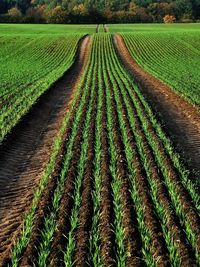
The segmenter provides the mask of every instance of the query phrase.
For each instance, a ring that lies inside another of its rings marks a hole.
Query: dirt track
[[[0,195],[0,265],[6,254],[9,254],[12,243],[16,236],[21,226],[22,219],[29,206],[33,196],[33,192],[48,161],[50,154],[53,141],[58,132],[63,119],[69,109],[70,103],[73,97],[73,92],[76,88],[82,74],[84,70],[88,55],[90,37],[87,36],[80,41],[76,59],[72,67],[66,72],[62,78],[58,81],[45,93],[42,96],[29,112],[15,128],[8,138],[0,147],[0,186],[1,190]]]
[[[165,130],[170,136],[174,142],[177,146],[177,150],[181,153],[188,163],[190,160],[189,166],[195,170],[195,171],[200,172],[200,163],[199,165],[200,157],[200,115],[197,109],[190,104],[180,96],[173,91],[166,85],[147,72],[134,61],[129,52],[123,39],[120,35],[114,35],[114,41],[116,50],[122,61],[125,66],[133,76],[136,82],[146,97],[148,99],[163,122]]]

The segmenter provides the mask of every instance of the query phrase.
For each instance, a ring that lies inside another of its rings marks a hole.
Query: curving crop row
[[[111,34],[94,34],[92,44],[91,53],[77,93],[72,112],[65,125],[65,140],[60,153],[64,154],[55,173],[52,166],[47,175],[51,173],[52,179],[46,177],[45,183],[41,184],[31,211],[25,220],[24,229],[18,241],[13,250],[12,261],[13,266],[35,265],[40,266],[197,266],[200,262],[199,250],[200,246],[199,197],[194,186],[188,180],[188,173],[156,118],[141,92],[124,69],[116,54]]]
[[[63,74],[73,63],[79,41],[82,35],[69,35],[66,37],[30,37],[32,38],[28,45],[24,45],[23,40],[21,44],[23,49],[18,49],[18,54],[17,54],[10,58],[4,58],[5,61],[2,68],[0,67],[1,76],[0,97],[0,141],[1,142],[4,138],[16,124],[19,120],[30,108],[37,100],[52,84],[56,80],[63,75]],[[3,44],[0,48],[0,50],[3,49]],[[7,53],[9,53],[9,48]],[[10,42],[12,42],[11,38]]]
[[[43,214],[36,214],[37,210],[47,209],[48,211],[48,206],[45,205],[46,201],[51,201],[51,195],[48,194],[49,178],[50,180],[50,188],[56,188],[55,182],[57,181],[57,178],[52,179],[51,174],[55,168],[56,158],[59,152],[61,145],[63,147],[67,146],[71,147],[73,146],[75,135],[76,137],[77,128],[80,118],[80,113],[77,111],[80,111],[86,100],[86,95],[87,91],[83,91],[83,86],[80,85],[75,95],[74,100],[72,104],[71,112],[67,113],[67,115],[63,123],[61,130],[61,134],[55,141],[54,148],[53,146],[52,156],[48,165],[40,182],[39,187],[36,192],[33,201],[30,211],[25,218],[24,224],[24,228],[21,236],[14,247],[12,254],[12,260],[13,266],[17,266],[20,259],[22,253],[27,253],[24,251],[28,244],[33,243],[33,246],[31,245],[31,253],[29,247],[28,250],[27,257],[30,253],[30,259],[34,252],[33,250],[35,246],[34,241],[32,243],[30,240],[33,227],[35,227],[36,231],[39,229],[39,225],[43,225]],[[89,83],[89,80],[86,75],[82,77],[80,84]],[[89,69],[88,65],[84,72],[90,75]],[[62,143],[63,135],[65,136],[66,140],[63,146]],[[33,239],[37,241],[38,236],[35,232]],[[61,183],[63,183],[63,179],[65,179],[64,174],[65,169],[64,168]],[[55,194],[55,198],[59,197],[59,192],[57,191],[58,195]],[[68,161],[72,154],[68,154]],[[37,219],[35,222],[35,217]],[[47,188],[45,192],[46,186]]]
[[[159,139],[155,134],[154,137],[160,145],[159,147],[154,146],[153,142],[153,136],[149,136],[150,130],[152,128],[151,123],[149,123],[145,112],[150,109],[141,94],[139,90],[135,86],[137,94],[133,91],[129,91],[129,94],[132,93],[132,100],[135,106],[137,112],[135,112],[140,119],[143,126],[149,142],[152,146],[152,148],[155,152],[156,157],[161,149],[162,150],[162,154],[165,158],[168,152],[173,163],[169,163],[169,159],[161,163],[160,168],[166,165],[166,167],[170,168],[167,173],[163,170],[163,175],[167,180],[167,177],[174,177],[171,179],[176,179],[175,185],[173,182],[173,188],[169,186],[168,190],[171,194],[172,202],[174,201],[174,205],[177,213],[181,221],[182,226],[185,224],[186,231],[188,236],[187,236],[191,243],[194,247],[194,251],[197,251],[196,257],[199,258],[198,250],[199,246],[199,229],[198,224],[199,218],[198,214],[199,206],[199,198],[197,193],[194,187],[188,182],[187,184],[187,175],[185,174],[183,166],[181,167],[178,156],[173,152],[173,149],[170,143],[167,139],[160,126],[152,116],[152,111],[148,112],[150,116],[150,121],[153,122],[153,127],[157,128],[157,132],[162,141],[165,148],[163,148]],[[186,207],[189,201],[191,206],[190,212],[186,209],[181,215],[180,209],[181,209],[180,205],[177,207],[178,203],[177,199],[183,199],[187,193],[182,191],[182,188],[180,192],[176,192],[176,185],[181,183],[182,178],[182,186],[188,188],[186,189],[190,192],[189,197],[185,198],[185,203],[182,203],[182,207]],[[190,225],[190,220],[186,218],[189,214],[194,213],[192,216],[194,221],[194,226]],[[141,110],[138,109],[138,105],[141,108],[140,102],[137,100],[142,99],[142,103],[144,104],[145,108],[141,115]],[[178,167],[179,173],[179,178],[175,173],[172,166]],[[127,83],[129,84],[125,83],[126,88],[129,88],[130,81]],[[158,157],[157,159],[158,163],[159,161]],[[124,70],[121,68],[122,72]],[[189,198],[192,197],[192,199]]]
[[[184,172],[179,169],[180,172],[178,176],[173,169],[175,164],[177,166],[178,157],[176,157],[175,153],[171,153],[172,158],[165,161],[160,162],[158,157],[153,160],[161,168],[162,174],[164,178],[171,177],[171,179],[176,179],[176,185],[171,181],[169,185],[167,179],[166,181],[167,190],[170,195],[170,201],[174,204],[174,208],[176,215],[180,221],[180,228],[184,228],[187,234],[185,244],[187,244],[189,239],[192,248],[194,254],[195,252],[197,260],[199,257],[198,251],[199,247],[199,233],[198,220],[199,222],[198,210],[199,200],[198,195],[193,187],[191,190],[191,185],[187,185],[184,180],[183,174]],[[149,137],[149,130],[151,125],[146,119],[146,115],[144,111],[142,115],[141,112],[138,108],[140,105],[139,98],[135,93],[135,99],[131,98],[133,103],[131,104],[135,106],[137,113],[137,115],[140,119],[140,124],[143,128],[144,133],[145,132],[148,144],[151,146],[151,150],[155,151],[154,157],[163,150],[162,156],[166,157],[166,152],[161,143],[158,136],[154,135],[154,138],[156,138],[157,146],[152,143],[153,136]],[[125,90],[130,89],[130,78],[126,84],[125,77],[121,83],[125,82],[125,87],[122,89],[121,87],[121,92],[125,92]],[[166,235],[170,234],[166,232],[165,238],[169,240],[168,245],[170,251],[171,249],[170,243],[173,239]],[[116,68],[116,56],[112,63],[112,61],[108,56],[108,62],[111,62],[110,64]],[[192,257],[191,248],[189,245],[188,252],[188,260]],[[180,205],[177,200],[185,198],[185,199]],[[193,220],[194,225],[191,225],[189,217],[194,219]],[[176,257],[176,247],[173,253],[172,251],[170,257],[174,254]],[[123,75],[118,73],[114,76],[117,78]],[[168,151],[171,150],[172,152],[172,147],[169,148],[170,144],[168,141]],[[112,49],[106,55],[112,55]],[[109,70],[107,75],[111,76],[111,70]],[[177,261],[178,263],[180,260],[180,256],[179,254]],[[163,232],[165,226],[165,222],[163,222]],[[166,142],[166,137],[161,138]],[[148,122],[148,128],[144,127]],[[169,168],[167,174],[165,168]],[[135,91],[132,91],[132,96],[133,97]],[[186,209],[190,205],[190,210]],[[137,92],[139,95],[139,91],[137,88]],[[157,128],[161,130],[157,124]],[[181,183],[180,179],[183,179],[182,183]],[[178,187],[179,192],[176,192]],[[182,191],[184,190],[188,190],[187,192]],[[114,106],[111,103],[110,106]],[[155,126],[155,120],[154,122],[154,128]],[[188,197],[185,197],[187,193]],[[112,87],[114,83],[113,80]],[[188,196],[188,191],[190,192]],[[164,136],[164,133],[161,134]],[[173,237],[173,234],[170,235]],[[108,66],[105,67],[108,68]],[[131,93],[131,91],[128,92]],[[117,109],[120,110],[120,108]],[[126,115],[123,116],[126,117]],[[160,146],[157,145],[160,144]]]
[[[143,32],[145,33],[123,34],[122,35],[129,51],[135,60],[145,69],[163,81],[188,99],[194,104],[199,105],[200,101],[199,94],[199,68],[198,63],[200,55],[199,50],[193,46],[193,39],[198,40],[197,33],[165,33],[161,34],[154,32],[149,33]]]

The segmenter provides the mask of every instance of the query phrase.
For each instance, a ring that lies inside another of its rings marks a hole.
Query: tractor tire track
[[[59,80],[54,83],[51,88],[42,95],[36,104],[32,107],[30,111],[13,130],[6,140],[0,146],[0,235],[0,266],[2,266],[4,260],[10,253],[11,248],[14,241],[21,228],[24,215],[28,209],[32,200],[34,191],[40,179],[42,173],[49,159],[54,138],[59,133],[59,129],[62,123],[63,119],[69,111],[70,103],[73,98],[73,92],[75,91],[85,67],[87,60],[89,49],[89,42],[90,38],[88,36],[80,40],[75,61],[71,68]]]
[[[164,128],[167,134],[169,134],[176,145],[176,148],[184,158],[191,169],[198,173],[200,172],[200,167],[199,163],[200,157],[200,114],[197,109],[185,100],[180,96],[174,92],[166,85],[148,73],[141,67],[137,64],[130,54],[126,45],[123,39],[120,35],[114,35],[114,41],[117,53],[125,66],[134,78],[136,82],[139,86],[141,90],[156,110],[161,119],[164,123]]]
[[[122,107],[125,124],[127,125],[127,131],[130,137],[130,144],[135,155],[135,164],[140,171],[137,171],[140,176],[145,175],[143,168],[141,156],[139,153],[139,149],[136,143],[136,136],[139,135],[144,145],[144,151],[148,159],[149,167],[149,171],[151,168],[151,174],[153,179],[156,183],[158,188],[158,197],[160,202],[162,202],[165,207],[167,216],[169,221],[164,223],[169,229],[174,237],[174,241],[178,249],[180,257],[183,259],[184,265],[182,266],[195,266],[195,262],[193,253],[191,247],[188,245],[186,236],[184,231],[177,218],[173,209],[169,194],[166,187],[161,173],[152,152],[144,133],[141,127],[141,122],[138,118],[138,114],[133,102],[131,100],[130,96],[127,91],[127,101],[131,108],[131,114],[135,119],[135,125],[134,132],[131,128],[129,121],[129,117],[127,108],[123,100],[123,96],[120,90],[118,88],[119,97]],[[166,254],[162,253],[159,260],[159,264]],[[151,226],[153,219],[147,220],[147,225],[150,223]],[[164,263],[169,265],[169,261],[165,260]],[[146,187],[150,187],[147,181],[144,181],[146,182]],[[122,90],[126,91],[125,83]],[[149,206],[150,200],[149,200],[145,206]],[[157,245],[161,242],[156,242],[156,247],[160,247]],[[143,178],[140,178],[139,181],[142,182]],[[142,186],[143,190],[145,189],[145,185]],[[138,104],[140,100],[137,98]],[[149,130],[152,128],[149,126]],[[162,247],[163,250],[163,244]]]

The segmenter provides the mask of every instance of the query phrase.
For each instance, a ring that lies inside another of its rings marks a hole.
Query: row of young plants
[[[48,183],[49,177],[53,169],[62,140],[60,137],[54,153],[36,194],[30,212],[26,215],[23,231],[13,250],[12,257],[12,266],[18,266],[21,261],[26,266],[25,252],[28,251],[33,264],[40,266],[83,266],[83,264],[97,266],[195,266],[200,263],[199,254],[199,197],[194,186],[188,179],[188,174],[179,157],[175,152],[170,141],[166,136],[147,102],[118,59],[113,43],[111,34],[99,34],[93,36],[92,46],[90,56],[72,107],[71,117],[69,112],[62,129],[70,129],[64,142],[64,155],[58,173],[54,179],[53,194],[45,204],[48,208],[45,214],[40,215],[40,203],[43,191],[48,190]],[[37,220],[41,220],[40,228],[35,227]]]
[[[83,35],[75,34],[74,35],[60,36],[51,36],[47,35],[37,36],[34,35],[30,37],[19,37],[17,40],[13,37],[4,38],[8,42],[1,44],[1,50],[3,50],[5,55],[1,59],[3,62],[5,69],[2,66],[1,73],[2,73],[1,80],[1,92],[1,96],[4,95],[11,90],[10,86],[14,87],[15,85],[24,84],[24,85],[28,84],[28,79],[31,85],[37,79],[40,74],[42,77],[52,69],[52,65],[59,65],[59,60],[62,64],[66,64],[66,61],[63,63],[64,59],[61,59],[62,55],[66,56],[65,60],[67,59],[67,55],[71,53],[71,43],[76,47],[76,39],[81,37]],[[8,44],[15,42],[8,50],[4,51],[4,46]],[[14,44],[18,49],[14,50]],[[10,75],[12,75],[12,79],[10,79]]]
[[[145,193],[149,195],[152,202],[151,207],[160,220],[162,230],[168,252],[169,260],[176,266],[183,263],[183,258],[188,260],[187,264],[194,265],[196,260],[199,261],[198,246],[199,234],[198,219],[199,221],[198,210],[199,200],[198,195],[193,186],[190,182],[186,183],[187,175],[181,163],[170,142],[166,137],[160,126],[153,116],[149,118],[146,115],[146,108],[150,109],[139,91],[131,81],[117,60],[115,52],[110,40],[110,50],[106,53],[106,49],[108,45],[108,39],[107,44],[102,49],[106,54],[107,65],[103,68],[109,71],[104,77],[109,85],[108,77],[111,79],[113,71],[115,79],[111,80],[112,87],[108,85],[108,88],[115,88],[116,80],[119,87],[123,93],[126,104],[128,100],[135,109],[136,115],[139,119],[138,124],[141,129],[134,137],[137,144],[137,150],[140,155],[142,164],[140,163],[141,171],[143,165],[146,166],[146,182],[146,192],[151,185],[151,191]],[[144,211],[144,199],[141,200],[137,193],[141,189],[135,182],[133,185],[133,198],[136,203],[138,217],[141,218],[138,220],[139,228],[141,225],[140,232],[144,232],[144,244],[146,248],[146,252],[144,256],[148,265],[156,265],[162,260],[161,253],[155,260],[152,255],[156,255],[156,248],[151,246],[151,242],[156,233],[152,234],[153,229],[148,229],[148,224],[145,220],[145,217],[149,218],[148,212]],[[149,170],[150,159],[154,161],[159,171],[158,176],[162,176],[161,184],[165,183],[165,189],[169,195],[167,200],[173,207],[171,211],[167,207],[166,202],[164,208],[160,203],[161,200],[158,200],[156,190],[156,182],[152,177]],[[130,171],[132,175],[135,171],[132,165],[132,160],[134,160],[134,155],[130,148],[130,142],[125,146],[127,149],[127,161],[130,167]],[[173,228],[170,223],[176,224],[177,217],[179,221],[179,237],[184,238],[184,242],[175,240],[174,235]],[[129,105],[129,120],[132,121],[132,133],[134,136],[135,130],[135,123]],[[122,134],[127,138],[127,129],[121,123]],[[190,211],[185,209],[186,201],[190,201]],[[190,225],[189,216],[195,221],[194,225]],[[109,101],[108,110],[115,104]],[[166,218],[171,220],[166,227]],[[115,69],[118,64],[119,70],[115,74]],[[149,242],[145,243],[147,236],[149,236]],[[163,257],[163,262],[167,261],[167,257]],[[150,152],[152,153],[151,158],[148,158]],[[180,199],[184,199],[184,202],[180,203]],[[172,216],[166,213],[173,212]],[[110,94],[108,100],[113,98]],[[151,134],[148,133],[151,126]],[[124,93],[128,90],[128,95]],[[139,102],[141,97],[143,102]],[[120,105],[117,110],[121,110]],[[137,93],[134,94],[133,88]],[[142,182],[139,178],[138,183]],[[158,231],[157,236],[161,235]],[[121,118],[127,115],[123,114]],[[188,193],[188,197],[184,196]],[[148,144],[149,150],[146,147]],[[168,169],[167,174],[165,169]],[[143,139],[140,138],[142,134]],[[177,170],[179,173],[175,174]],[[170,176],[171,180],[167,178]],[[183,253],[183,246],[185,250]],[[111,66],[109,69],[109,63]],[[132,157],[130,156],[132,152]]]
[[[41,37],[31,37],[33,41],[30,41],[29,45],[25,45],[25,49],[18,49],[19,53],[10,58],[5,58],[5,62],[3,62],[1,71],[0,104],[1,109],[0,112],[0,143],[6,135],[19,120],[30,108],[45,91],[71,66],[74,60],[79,40],[83,36],[79,35],[70,35],[66,37],[53,37],[49,36]],[[23,48],[25,43],[21,42]]]
[[[141,192],[141,185],[143,177],[141,171],[136,163],[138,158],[134,155],[132,146],[129,141],[130,135],[130,131],[124,122],[126,114],[123,113],[122,108],[117,100],[116,95],[116,91],[119,85],[116,79],[116,74],[120,76],[119,81],[123,76],[121,73],[115,73],[115,69],[112,67],[114,62],[116,66],[116,61],[113,62],[111,57],[108,56],[107,61],[107,67],[110,78],[114,89],[108,88],[108,94],[107,98],[113,100],[109,102],[109,107],[115,106],[116,111],[118,115],[119,125],[121,132],[122,140],[124,147],[125,155],[128,167],[129,176],[129,183],[132,200],[135,206],[136,213],[135,215],[137,218],[137,224],[139,229],[140,237],[142,245],[142,257],[148,266],[155,266],[155,260],[152,255],[155,255],[155,251],[151,255],[151,238],[152,238],[151,234],[154,229],[149,230],[146,224],[146,220],[145,215],[147,215],[143,209],[145,199],[141,199],[141,196],[139,192]],[[107,55],[113,54],[113,50],[109,48],[109,44],[110,40],[107,40]],[[132,256],[129,250],[127,248],[127,255]],[[144,198],[146,193],[144,189],[142,189]],[[151,219],[152,223],[155,219],[152,217]],[[153,236],[155,237],[156,232]]]
[[[6,61],[5,60],[13,57],[19,53],[21,52],[19,51],[26,49],[27,46],[31,46],[31,42],[35,41],[33,39],[28,37],[26,38],[20,36],[19,35],[17,40],[12,37],[14,36],[1,36],[0,41],[0,48],[1,46],[0,53],[0,62]]]
[[[163,81],[185,97],[191,102],[199,106],[200,102],[199,93],[199,66],[198,64],[200,56],[199,50],[193,46],[193,37],[197,40],[198,32],[189,33],[183,32],[178,33],[173,32],[160,34],[155,32],[147,33],[148,32],[129,34],[122,34],[124,40],[127,46],[129,51],[135,60],[145,69]]]
[[[64,191],[68,189],[69,180],[73,177],[73,184],[71,209],[67,213],[70,227],[64,232],[66,248],[62,248],[63,253],[62,258],[66,266],[72,266],[73,264],[74,256],[78,248],[76,248],[75,234],[77,230],[80,215],[79,214],[82,202],[81,192],[82,184],[85,178],[85,174],[89,163],[86,164],[86,159],[89,143],[88,135],[90,130],[90,122],[95,113],[95,98],[97,98],[96,75],[91,76],[96,73],[97,67],[101,65],[101,59],[98,60],[98,55],[102,52],[99,48],[100,40],[95,39],[93,45],[93,50],[91,56],[91,61],[88,62],[88,70],[85,74],[83,95],[85,95],[85,101],[83,100],[79,105],[76,113],[77,115],[73,121],[71,137],[68,140],[66,147],[66,154],[63,159],[62,167],[53,196],[49,204],[50,208],[48,213],[45,215],[43,224],[41,229],[36,230],[40,232],[40,241],[36,249],[37,253],[36,260],[34,263],[40,266],[47,266],[49,261],[54,264],[56,258],[51,256],[51,246],[54,247],[53,238],[57,239],[56,229],[59,228],[59,220],[63,218],[63,212],[66,213],[66,209],[62,210],[62,202],[68,202],[64,197],[70,198],[69,194],[65,194]],[[21,255],[23,259],[23,251],[31,240],[34,219],[36,219],[32,213],[31,223],[29,219],[29,230],[25,229],[23,232],[21,237],[13,250],[12,262],[13,266],[18,266]],[[114,202],[116,207],[115,211],[117,215],[115,220],[117,224],[117,218],[120,216],[119,203],[118,191],[116,191],[118,184],[118,180],[113,180],[113,182],[110,181],[110,188],[113,188]],[[101,105],[101,99],[98,95],[98,106]],[[100,261],[100,250],[97,256],[99,263]],[[76,172],[74,175],[72,171],[75,167]],[[101,204],[99,203],[94,203],[94,207]],[[101,215],[99,214],[98,220],[102,220]],[[121,237],[119,235],[119,241],[122,245]],[[101,118],[95,118],[95,122]],[[115,165],[114,163],[113,168],[115,173]],[[92,261],[96,261],[95,260],[92,256]],[[89,227],[92,227],[93,221]],[[99,195],[103,192],[99,191]],[[63,231],[59,234],[63,235]],[[97,183],[101,182],[96,180]],[[77,136],[83,136],[80,138]],[[99,202],[101,196],[99,196]],[[112,222],[110,221],[110,227]],[[52,251],[54,255],[55,251]],[[103,147],[107,150],[108,148]]]
[[[165,135],[160,126],[154,117],[150,108],[137,87],[133,85],[122,67],[120,68],[127,80],[123,78],[124,87],[121,91],[124,95],[125,89],[129,90],[129,94],[132,99],[132,102],[135,107],[135,115],[140,118],[140,123],[146,136],[147,140],[153,151],[156,162],[159,168],[161,169],[165,183],[173,204],[176,214],[179,218],[181,226],[186,231],[187,237],[192,247],[198,261],[199,261],[199,225],[198,227],[199,219],[199,197],[192,183],[188,181],[188,175],[185,169],[181,164],[178,155],[173,150],[173,148],[170,142]],[[130,122],[135,117],[132,112],[130,115]],[[112,64],[116,66],[117,59],[116,57]],[[134,91],[130,89],[130,86],[134,87]],[[193,220],[194,224],[190,223],[190,220]],[[144,157],[143,152],[140,157]],[[133,134],[135,131],[135,126],[133,125],[134,129]],[[111,51],[108,55],[112,55]],[[120,77],[119,73],[116,77]],[[163,222],[163,226],[165,226],[165,222]],[[139,135],[141,139],[141,133]],[[139,144],[142,144],[141,140]]]
[[[100,220],[101,195],[102,179],[102,156],[103,158],[102,151],[102,144],[104,139],[105,131],[102,121],[105,117],[103,119],[102,110],[102,86],[101,75],[100,71],[101,67],[100,63],[102,62],[100,60],[101,58],[99,54],[98,59],[99,59],[98,65],[97,79],[98,93],[97,111],[96,116],[95,140],[94,147],[95,155],[94,159],[93,180],[93,190],[92,194],[93,210],[93,215],[90,234],[89,239],[89,254],[88,259],[90,263],[94,266],[104,267],[103,266],[101,258],[100,245],[100,226],[99,228]],[[100,52],[100,43],[99,43],[97,51]]]
[[[195,30],[194,32],[187,32],[187,34],[177,34],[177,36],[175,36],[191,49],[196,52],[199,53],[200,53],[199,37],[198,33],[197,35]]]
[[[161,213],[158,205],[158,200],[154,198],[155,203],[151,200],[153,202],[151,208],[153,209],[151,216],[148,216],[148,212],[144,211],[143,213],[144,200],[141,201],[138,195],[137,196],[137,191],[141,191],[140,187],[138,188],[139,185],[133,184],[132,194],[133,200],[137,203],[136,208],[139,219],[138,225],[139,224],[140,233],[143,233],[143,240],[144,244],[143,251],[145,260],[148,265],[152,265],[160,264],[161,260],[164,262],[168,262],[169,261],[174,262],[174,265],[179,264],[184,254],[178,255],[177,250],[173,243],[173,236],[174,232],[170,233],[170,230],[174,231],[172,226],[169,231],[165,225],[166,223],[163,218],[161,226],[165,240],[159,238],[160,232],[156,232],[153,228],[148,229],[148,224],[146,228],[147,221],[145,217],[150,218],[155,221],[155,225],[159,223],[153,214],[154,213],[160,212],[158,217],[162,220],[163,213]],[[116,241],[115,248],[115,258],[120,266],[127,263],[128,259],[130,256],[130,251],[127,251],[125,247],[126,241],[125,233],[123,233],[125,228],[123,224],[122,214],[123,214],[122,210],[126,208],[123,205],[123,196],[117,195],[117,207],[116,205],[114,195],[115,191],[115,187],[111,187],[113,188],[113,203],[115,215],[118,220],[116,226],[114,223],[115,239],[116,237],[115,243]],[[112,123],[114,111],[112,107],[116,105],[116,104],[109,100],[113,98],[112,94],[107,96],[107,102],[108,122],[107,120],[108,128],[108,137],[110,133],[110,151],[115,156],[110,155],[111,165],[111,169],[112,177],[115,177],[114,181],[118,192],[120,192],[120,189],[124,186],[120,182],[121,177],[115,172],[114,175],[114,170],[116,170],[120,160],[119,160],[115,150],[119,150],[119,145],[113,144],[116,142],[111,135],[114,131],[114,127],[115,123],[113,121]],[[106,82],[105,83],[104,86],[110,90],[110,88],[116,88],[116,79],[118,79],[118,84],[120,80],[118,77],[123,77],[124,81],[126,76],[125,73],[117,73],[113,74],[115,79],[110,77],[112,77],[111,73],[116,69],[116,59],[109,58],[109,54],[110,55],[114,54],[113,48],[107,51],[105,50],[108,45],[108,40],[106,40],[104,46],[101,40],[102,46],[101,50],[104,55],[102,59],[102,65],[104,76],[100,79]],[[135,148],[136,151],[139,150],[141,155],[141,161],[143,160],[145,162],[137,162],[140,164],[141,174],[143,169],[142,164],[146,164],[146,170],[147,172],[146,177],[150,177],[148,172],[148,168],[149,152],[144,153],[142,144],[140,143],[145,141],[143,140],[141,141],[141,132],[136,135],[138,143],[139,148]],[[135,156],[130,148],[130,143],[128,143],[126,147],[127,147],[127,151],[126,160],[129,164],[130,170],[131,176],[135,171],[133,167],[131,162],[135,160]],[[155,238],[156,233],[161,246],[158,248],[155,247],[155,245],[151,246],[152,236]],[[190,257],[191,247],[186,245],[187,254],[189,262],[193,262],[192,256]],[[122,131],[122,136],[126,136],[123,138],[127,138],[127,132],[129,132],[123,123],[121,127]],[[165,245],[164,246],[165,241],[167,243],[168,255],[167,257],[162,249]],[[100,229],[95,231],[95,236],[101,238],[101,226]],[[122,80],[120,86],[123,93],[127,89],[124,86]],[[132,135],[134,135],[134,120],[129,113],[132,123],[133,131]],[[182,235],[187,240],[183,233],[182,225],[179,225],[180,231]],[[148,191],[148,185],[146,185],[146,194],[147,200],[149,192]],[[152,186],[152,195],[156,196],[155,190]],[[140,172],[136,172],[138,176],[138,178],[142,179]],[[102,86],[100,82],[98,89],[102,91]],[[96,251],[95,255],[98,255],[99,251],[96,247]],[[116,235],[119,229],[122,229],[119,231],[120,235]],[[171,206],[171,199],[169,198],[169,202]],[[121,110],[121,107],[118,107],[117,110]],[[156,160],[153,157],[154,165]],[[147,236],[150,239],[147,243]],[[126,254],[129,255],[126,261]],[[107,61],[107,65],[105,65],[104,61]],[[150,146],[147,142],[149,140],[146,140],[146,144]],[[155,255],[157,253],[158,257],[156,259]],[[101,72],[101,66],[98,71]],[[170,216],[174,219],[177,217]],[[124,118],[125,114],[120,118]],[[143,158],[145,154],[147,158]],[[167,207],[165,205],[165,213]],[[124,251],[124,253],[120,253],[120,251]],[[124,98],[127,99],[127,94]],[[124,241],[122,243],[118,240]],[[143,179],[143,180],[145,184],[145,179]],[[154,211],[155,208],[158,211]],[[182,241],[181,244],[185,244]],[[105,71],[107,68],[108,72]],[[120,135],[120,130],[118,134]],[[138,245],[137,249],[140,247]],[[141,122],[138,123],[141,125]],[[145,137],[143,132],[143,136]],[[153,181],[151,184],[153,185]],[[94,244],[92,247],[94,248]],[[115,68],[112,67],[115,66]]]
[[[77,130],[77,135],[82,135],[81,140],[81,144],[76,142],[74,147],[66,147],[71,150],[69,150],[66,155],[66,159],[63,163],[64,167],[61,172],[61,179],[56,188],[52,201],[53,208],[49,216],[45,216],[44,228],[42,232],[42,236],[39,251],[38,266],[45,266],[47,263],[47,258],[50,253],[51,247],[51,242],[54,234],[56,230],[56,212],[57,214],[60,207],[60,202],[63,195],[65,186],[65,182],[68,183],[67,179],[70,175],[71,161],[73,160],[77,160],[76,166],[77,170],[74,182],[73,205],[71,209],[70,222],[71,227],[69,232],[65,234],[67,240],[67,244],[64,253],[64,261],[69,266],[73,266],[73,261],[72,256],[75,248],[75,244],[74,233],[78,223],[78,216],[80,208],[81,202],[81,189],[86,166],[86,160],[88,145],[88,137],[91,117],[92,115],[92,107],[94,95],[94,86],[92,91],[89,90],[89,93],[91,93],[89,102],[87,102],[88,110],[82,108],[79,112],[82,117],[86,115],[84,125],[81,125],[79,119],[77,126],[79,127]],[[73,157],[75,153],[79,154],[75,158]],[[78,145],[81,148],[77,148]],[[80,129],[80,125],[82,126]]]
[[[30,241],[32,232],[34,228],[34,222],[37,222],[38,218],[37,210],[45,190],[48,190],[48,184],[52,174],[54,171],[57,158],[59,155],[61,146],[62,146],[64,135],[65,137],[64,146],[69,148],[63,160],[67,161],[69,162],[72,155],[72,150],[70,153],[70,148],[72,148],[77,134],[77,129],[79,122],[81,114],[81,110],[86,100],[87,91],[83,91],[83,85],[85,82],[90,83],[91,70],[92,66],[89,69],[89,65],[87,64],[85,71],[86,74],[82,76],[79,88],[77,88],[73,101],[70,108],[70,112],[67,113],[60,130],[60,134],[56,138],[53,146],[50,160],[48,165],[44,172],[43,176],[41,178],[39,186],[35,193],[33,201],[31,207],[30,211],[25,217],[23,226],[23,230],[12,251],[12,256],[11,260],[13,266],[18,266],[21,257]],[[53,208],[54,212],[58,212],[55,207],[59,202],[61,196],[59,190],[62,186],[66,177],[65,176],[66,169],[67,169],[69,164],[63,166],[62,172],[60,174],[60,180],[57,185],[57,190],[54,191],[53,206],[50,208]],[[43,231],[43,235],[45,239],[45,231]],[[49,215],[47,213],[47,218]],[[47,223],[49,221],[46,219]],[[42,256],[42,251],[40,253]],[[35,229],[38,230],[40,231],[40,229]],[[56,178],[54,177],[56,182]]]
[[[114,250],[115,246],[114,239],[115,241],[115,233],[113,223],[114,217],[114,213],[113,200],[114,200],[112,187],[115,185],[112,181],[111,171],[109,167],[110,163],[109,142],[107,124],[106,103],[103,90],[104,86],[102,73],[102,69],[105,67],[102,64],[102,54],[101,35],[97,35],[95,39],[98,46],[98,56],[96,60],[96,64],[98,65],[97,81],[98,99],[98,105],[96,121],[96,131],[94,173],[93,210],[93,216],[90,235],[90,247],[89,254],[88,258],[91,265],[98,266],[112,266],[115,262]]]

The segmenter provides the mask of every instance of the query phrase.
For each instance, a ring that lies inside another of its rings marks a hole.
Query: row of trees
[[[0,22],[15,22],[44,23],[93,23],[142,22],[172,22],[176,21],[188,22],[198,20],[200,19],[200,0],[131,0],[133,1],[125,0],[0,0]]]

